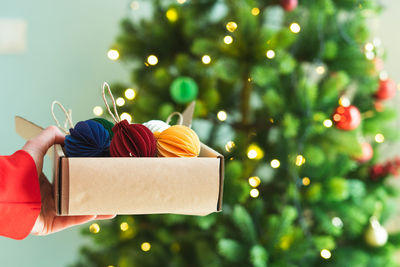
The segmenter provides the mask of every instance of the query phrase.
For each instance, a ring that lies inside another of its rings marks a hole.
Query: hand
[[[39,178],[42,205],[40,214],[37,219],[31,233],[35,235],[45,235],[57,232],[75,225],[77,225],[85,223],[95,219],[109,219],[115,217],[115,215],[103,215],[95,216],[97,215],[77,216],[57,216],[56,214],[53,187],[42,172],[43,164],[43,159],[48,149],[55,144],[63,144],[65,137],[56,126],[50,126],[35,138],[27,142],[23,148],[27,152],[31,155],[36,165],[37,171]]]

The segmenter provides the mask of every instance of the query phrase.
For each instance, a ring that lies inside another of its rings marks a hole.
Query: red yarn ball
[[[282,7],[284,9],[289,12],[295,9],[298,5],[298,0],[280,0],[280,4]]]
[[[111,141],[110,148],[110,155],[113,157],[154,157],[156,154],[156,140],[152,132],[145,126],[141,124],[131,124],[126,120],[122,120],[113,127],[114,136]]]
[[[386,79],[388,80],[380,80],[380,84],[378,90],[375,94],[375,97],[378,99],[382,100],[386,100],[390,99],[394,97],[396,93],[396,88],[397,86],[395,82],[391,79]]]
[[[341,106],[338,107],[333,115],[333,120],[337,128],[343,130],[352,130],[356,129],[359,125],[361,121],[361,115],[357,107],[351,105],[347,107]]]
[[[362,148],[362,152],[361,156],[354,158],[360,163],[364,163],[370,160],[373,156],[373,149],[371,145],[369,143],[365,142],[361,144]]]

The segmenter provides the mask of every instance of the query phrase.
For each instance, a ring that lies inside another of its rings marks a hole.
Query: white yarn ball
[[[171,126],[169,125],[163,121],[159,120],[151,120],[142,124],[147,127],[149,129],[154,133],[155,132],[161,132],[165,130]]]

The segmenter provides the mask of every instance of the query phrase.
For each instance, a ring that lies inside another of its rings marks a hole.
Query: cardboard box
[[[202,143],[200,157],[194,158],[89,158],[69,158],[65,156],[63,149],[60,145],[54,146],[54,157],[53,181],[57,215],[92,215],[121,214],[167,214],[204,215],[221,211],[223,190],[224,170],[224,157]],[[16,117],[16,129],[19,134],[26,139],[34,137],[42,128],[20,117]],[[191,122],[185,117],[184,122]]]

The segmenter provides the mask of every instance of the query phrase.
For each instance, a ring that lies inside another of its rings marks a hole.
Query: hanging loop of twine
[[[177,124],[178,125],[182,125],[183,121],[183,115],[181,113],[177,112],[172,112],[174,113],[171,113],[167,119],[166,123],[169,124],[170,124],[170,123],[172,119],[175,115],[179,116],[179,118]]]
[[[62,104],[58,101],[53,101],[51,108],[52,115],[54,120],[59,128],[66,134],[70,133],[69,132],[68,128],[68,124],[69,124],[69,128],[73,128],[72,115],[72,110],[68,109],[70,110],[67,111]],[[64,113],[66,117],[66,120],[63,127],[61,125],[55,115],[54,108],[55,110],[55,105],[57,105],[61,108]]]
[[[106,82],[104,82],[102,88],[102,96],[105,104],[109,113],[115,122],[115,123],[119,123],[121,120],[118,114],[118,113],[115,100],[111,91],[109,84]],[[105,91],[106,87],[113,103],[114,113],[111,111],[110,107],[107,102],[105,94]]]

